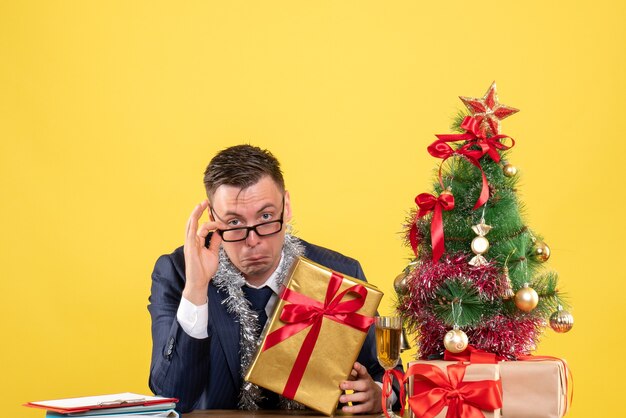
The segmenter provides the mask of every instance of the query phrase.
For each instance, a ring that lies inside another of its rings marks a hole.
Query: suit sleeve
[[[152,284],[148,307],[152,322],[152,352],[149,385],[150,389],[157,395],[161,396],[178,398],[177,410],[184,412],[192,410],[203,390],[207,385],[210,363],[209,347],[211,336],[210,331],[208,338],[198,339],[189,336],[178,323],[176,315],[180,302],[184,285],[184,279],[179,269],[175,268],[171,254],[158,258],[152,276]]]

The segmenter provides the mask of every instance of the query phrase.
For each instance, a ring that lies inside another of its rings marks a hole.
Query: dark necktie
[[[251,304],[251,308],[256,311],[258,315],[260,328],[263,329],[268,318],[266,312],[265,308],[273,292],[271,288],[267,286],[260,288],[254,288],[244,285],[242,289],[246,297]]]
[[[251,304],[252,309],[257,312],[259,321],[260,329],[262,330],[268,318],[266,312],[265,308],[273,292],[271,288],[267,286],[257,289],[244,285],[242,289],[246,297]],[[263,399],[258,405],[262,409],[278,409],[278,395],[261,387]]]

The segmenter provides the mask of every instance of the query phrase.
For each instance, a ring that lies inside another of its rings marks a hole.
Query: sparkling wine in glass
[[[401,340],[402,328],[402,322],[400,317],[378,316],[375,323],[376,339],[377,357],[380,364],[385,370],[393,369],[398,363],[400,359]],[[391,399],[387,398],[387,405],[382,406],[387,410],[389,417],[398,417],[392,411]],[[382,413],[381,417],[386,416]]]

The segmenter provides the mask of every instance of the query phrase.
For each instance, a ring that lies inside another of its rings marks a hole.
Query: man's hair
[[[285,190],[284,180],[279,161],[273,156],[271,152],[252,145],[238,145],[224,149],[214,156],[208,165],[204,173],[204,183],[207,195],[211,199],[217,188],[223,185],[233,186],[244,189],[256,183],[264,176],[269,176],[277,185],[281,191]]]

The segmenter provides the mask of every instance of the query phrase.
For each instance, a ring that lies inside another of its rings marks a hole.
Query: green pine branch
[[[497,313],[498,309],[496,304],[488,301],[482,300],[472,283],[462,278],[454,278],[444,282],[436,292],[436,300],[433,301],[433,311],[438,318],[449,326],[457,325],[461,327],[471,327],[479,324],[484,317],[488,317]]]

